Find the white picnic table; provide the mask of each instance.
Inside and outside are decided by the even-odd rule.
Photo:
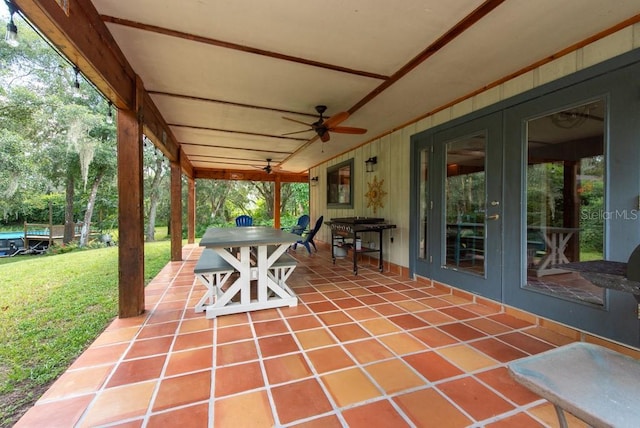
[[[284,280],[289,276],[274,275],[276,263],[291,244],[296,242],[300,237],[289,232],[268,227],[233,227],[229,228],[208,228],[202,238],[199,245],[212,249],[234,268],[239,274],[233,283],[224,290],[218,290],[219,294],[213,304],[206,306],[206,318],[213,318],[220,315],[287,306],[295,306],[298,302],[297,297]],[[256,297],[252,299],[251,292],[252,280],[256,285]],[[238,293],[239,299],[233,300]]]

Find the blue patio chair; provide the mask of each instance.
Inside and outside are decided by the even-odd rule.
[[[304,245],[310,255],[311,253],[311,244],[317,252],[317,248],[313,240],[316,234],[319,230],[322,225],[323,220],[323,216],[320,216],[316,222],[313,229],[308,232],[303,239],[299,240],[293,245],[293,249],[295,250],[298,244]]]
[[[307,214],[300,216],[297,221],[296,225],[293,226],[289,228],[289,227],[282,228],[282,230],[288,230],[292,233],[301,236],[305,230],[306,230],[309,225],[310,221],[310,217]]]
[[[235,221],[237,227],[245,227],[252,226],[253,224],[253,220],[251,216],[245,215],[241,215],[237,217],[236,217]]]

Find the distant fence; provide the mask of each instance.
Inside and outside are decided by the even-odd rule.
[[[47,240],[50,246],[57,241],[61,241],[64,237],[64,233],[65,225],[55,225],[39,223],[30,223],[24,222],[24,229],[25,241],[34,240]],[[83,222],[79,222],[73,224],[74,234],[74,238],[78,238],[82,232]],[[97,231],[90,231],[90,234],[97,234]]]

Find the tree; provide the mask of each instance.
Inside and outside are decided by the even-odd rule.
[[[29,135],[33,132],[32,121],[40,105],[38,98],[34,93],[21,87],[7,88],[0,98],[0,166],[0,210],[5,221],[11,216],[19,217],[23,199],[36,190],[34,177],[36,173],[35,155],[36,151],[30,146]]]
[[[155,149],[152,143],[145,140],[144,149],[144,169],[146,193],[148,197],[147,206],[148,204],[147,217],[148,221],[147,226],[146,241],[155,241],[155,232],[156,218],[159,205],[163,196],[167,199],[168,195],[166,189],[162,187],[164,180],[168,173],[169,169],[165,164],[164,160],[164,156]]]
[[[84,180],[86,190],[86,183],[90,179],[91,185],[83,222],[80,239],[80,246],[84,246],[88,243],[91,227],[93,214],[98,193],[98,189],[100,185],[105,177],[115,177],[117,170],[117,160],[115,142],[114,127],[107,124],[94,114],[94,126],[90,134],[90,138],[94,139],[94,149],[91,165],[94,172],[90,177],[87,164],[87,174]]]
[[[210,224],[225,224],[228,220],[228,216],[225,207],[228,197],[233,186],[232,181],[218,180],[197,180],[196,185],[196,224],[201,224],[206,226]]]
[[[7,143],[0,146],[0,157],[5,165],[10,165],[9,173],[0,176],[0,191],[9,197],[1,204],[5,220],[10,214],[23,210],[23,215],[32,214],[36,211],[25,212],[26,201],[38,201],[37,194],[54,194],[64,191],[66,196],[65,211],[65,243],[74,238],[74,219],[84,211],[85,227],[81,244],[86,243],[91,218],[100,183],[115,174],[115,128],[105,124],[106,103],[103,97],[91,86],[82,81],[80,97],[73,93],[72,83],[76,77],[74,70],[35,33],[28,28],[20,28],[21,42],[18,48],[7,49],[6,44],[0,44],[0,52],[2,89],[0,103],[1,139]],[[79,197],[87,201],[86,209],[82,210],[76,207]],[[98,158],[102,159],[94,168],[90,167]]]
[[[258,199],[262,202],[259,206],[263,207],[262,212],[257,215],[266,221],[270,220],[274,218],[274,203],[275,195],[274,191],[275,183],[271,182],[251,182],[254,190],[256,191],[260,198]]]
[[[282,218],[290,216],[296,218],[301,215],[309,212],[309,185],[306,183],[283,183],[281,186],[281,203],[280,210]]]
[[[229,188],[229,192],[226,199],[226,209],[228,209],[230,217],[234,217],[241,214],[253,215],[253,210],[256,205],[257,199],[251,182],[237,181],[229,181],[228,184]]]

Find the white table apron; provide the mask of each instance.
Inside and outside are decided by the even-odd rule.
[[[288,306],[296,306],[298,302],[295,294],[283,280],[278,281],[269,269],[287,249],[291,242],[281,242],[276,245],[275,250],[268,255],[268,244],[264,243],[252,244],[243,244],[239,247],[240,257],[236,257],[231,248],[206,244],[206,246],[213,249],[239,273],[238,278],[224,291],[217,296],[214,303],[205,307],[207,319],[221,315]],[[251,280],[257,280],[257,294],[256,299],[251,299]],[[255,266],[251,266],[251,247],[257,248],[257,258]],[[231,301],[240,292],[239,302]],[[292,235],[292,243],[299,237]]]

